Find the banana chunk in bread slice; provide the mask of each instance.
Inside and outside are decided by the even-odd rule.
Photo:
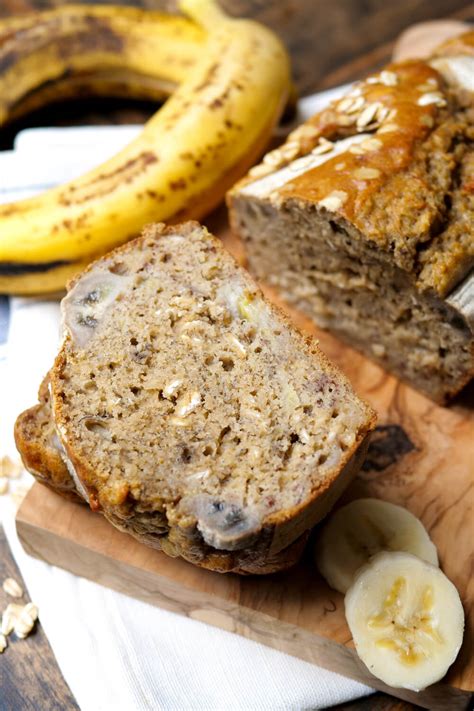
[[[444,402],[462,388],[474,374],[474,121],[474,31],[438,49],[433,59],[399,62],[369,77],[290,134],[286,143],[266,156],[229,194],[232,227],[245,243],[250,270],[260,279],[276,287],[287,301],[305,312],[321,327],[329,329],[438,402]]]
[[[251,278],[206,230],[194,222],[175,227],[151,226],[141,237],[94,263],[74,282],[62,304],[65,339],[51,372],[52,418],[76,488],[87,501],[117,527],[158,548],[202,566],[221,571],[268,572],[288,565],[300,555],[307,533],[330,508],[360,464],[375,417],[371,409],[356,396],[344,376],[326,360],[314,341],[305,338],[265,299]]]

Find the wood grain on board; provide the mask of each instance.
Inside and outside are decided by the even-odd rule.
[[[447,16],[460,20],[474,21],[474,3],[463,0],[434,0],[427,2],[373,0],[370,4],[357,0],[339,0],[329,3],[323,0],[223,0],[223,5],[234,14],[245,14],[265,22],[283,38],[291,54],[296,85],[301,95],[358,78],[382,65],[390,58],[395,38],[412,23]],[[16,645],[1,659],[1,673],[12,683],[2,684],[2,711],[23,711],[27,709],[57,709],[71,711],[77,707],[69,693],[44,634],[40,632],[26,642],[28,646]],[[27,126],[142,122],[157,108],[149,104],[104,100],[92,100],[44,109],[3,130],[0,135],[0,148],[10,148],[16,132]],[[396,421],[404,406],[403,388],[400,394],[393,392],[392,404],[385,412],[385,429],[379,431],[377,444],[371,451],[375,469],[362,475],[359,483],[365,487],[364,476],[375,488],[381,472],[393,479],[399,478],[398,494],[403,501],[403,466],[392,468],[396,459],[415,466],[417,460],[408,458],[413,442],[400,433]],[[401,702],[381,692],[368,698],[342,705],[338,711],[406,711],[415,707],[411,703]],[[1,0],[0,17],[59,5],[64,0]],[[114,4],[128,4],[157,8],[173,6],[173,2],[162,0],[113,0]],[[5,539],[0,535],[0,559],[9,570],[13,564]],[[416,414],[410,412],[410,420],[423,429],[422,435],[431,434],[438,445],[437,430],[417,422]],[[435,517],[443,514],[435,499],[424,514],[425,520],[434,513],[433,526],[438,527]],[[348,350],[345,357],[340,352],[339,363],[352,375],[352,353]],[[331,356],[337,347],[323,337],[322,344]],[[374,382],[371,386],[377,395],[390,385]],[[412,496],[413,511],[417,511],[416,491]],[[452,412],[462,413],[462,405],[457,405]],[[464,528],[469,530],[470,522],[466,521]],[[456,539],[456,525],[451,536]]]

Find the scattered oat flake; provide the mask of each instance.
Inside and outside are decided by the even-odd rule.
[[[9,483],[7,479],[0,479],[0,496],[6,494],[8,491],[9,487]]]
[[[383,134],[397,131],[399,130],[399,126],[397,124],[393,123],[386,123],[379,129],[378,134]]]
[[[0,653],[3,653],[7,646],[7,640],[5,636],[5,635],[0,633]]]
[[[30,616],[33,621],[36,621],[38,617],[39,613],[39,609],[37,605],[32,602],[30,602],[26,604],[24,609],[26,613]]]
[[[309,124],[304,124],[299,127],[290,133],[288,138],[294,141],[298,141],[305,138],[312,139],[316,138],[321,131],[317,128]]]
[[[262,164],[258,164],[260,165],[253,166],[249,171],[249,176],[257,178],[262,177],[267,175],[271,172],[271,168],[269,166]]]
[[[376,115],[376,119],[380,122],[382,122],[388,117],[390,110],[388,107],[381,105],[377,111]]]
[[[354,170],[354,176],[358,179],[375,179],[380,177],[380,172],[377,168],[362,167]]]
[[[276,149],[266,154],[263,159],[263,162],[267,165],[275,167],[278,167],[282,165],[284,161],[283,156],[280,150]]]
[[[374,151],[380,149],[383,145],[382,141],[376,138],[369,138],[364,141],[361,145],[364,149],[366,151]]]
[[[314,161],[310,154],[309,156],[304,156],[290,165],[290,170],[295,171],[300,171],[313,166]]]
[[[360,96],[355,98],[350,108],[347,112],[349,114],[353,114],[358,112],[366,104],[364,96]]]
[[[2,615],[2,619],[0,631],[3,635],[7,636],[13,631],[14,623],[14,616],[11,610],[7,607],[4,611]]]
[[[300,151],[300,144],[296,141],[290,140],[282,146],[279,149],[282,155],[285,159],[290,160],[298,155]]]
[[[339,209],[344,204],[347,199],[347,192],[343,191],[336,190],[331,193],[325,198],[319,201],[319,205],[329,210],[335,211]]]
[[[446,106],[446,101],[443,97],[439,92],[428,92],[419,97],[417,104],[421,106],[425,106],[433,104],[440,107]]]
[[[20,639],[25,639],[29,635],[32,630],[34,626],[34,621],[30,619],[27,615],[25,619],[16,619],[15,624],[14,631],[16,636]]]
[[[17,478],[21,475],[22,469],[21,462],[12,460],[7,454],[0,459],[0,477],[13,478]]]
[[[4,591],[11,597],[17,598],[21,598],[23,595],[23,591],[21,587],[15,579],[10,577],[5,579],[2,586]]]
[[[352,146],[348,149],[351,154],[358,155],[363,155],[365,152],[365,150],[361,144]]]
[[[379,102],[373,102],[366,107],[359,116],[357,120],[357,127],[362,128],[370,124],[379,110],[381,106]]]
[[[336,107],[339,112],[345,113],[352,107],[354,100],[354,99],[350,97],[346,97],[341,100],[337,103],[337,107]]]
[[[332,151],[334,148],[334,143],[324,138],[320,138],[318,144],[312,151],[312,155],[319,155],[328,152]]]
[[[398,77],[397,77],[396,73],[387,70],[383,70],[380,74],[380,82],[387,86],[393,86],[397,85],[398,81]]]

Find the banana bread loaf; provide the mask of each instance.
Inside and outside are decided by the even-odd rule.
[[[361,462],[375,417],[371,409],[357,398],[346,379],[325,359],[314,342],[303,337],[263,296],[249,276],[234,261],[220,243],[194,222],[175,227],[152,226],[142,237],[98,260],[74,282],[62,304],[65,339],[51,372],[52,418],[70,473],[80,494],[112,523],[150,545],[212,570],[266,573],[286,567],[298,559],[310,529],[329,510]],[[31,458],[22,433],[25,413],[17,426],[17,441],[27,467],[31,469]]]
[[[354,87],[344,99],[335,102],[293,132],[282,147],[269,153],[228,196],[233,229],[245,242],[250,270],[260,279],[276,287],[286,299],[312,317],[317,324],[332,331],[440,403],[456,393],[473,376],[474,278],[471,271],[474,258],[474,80],[474,32],[440,47],[434,58],[393,64]]]

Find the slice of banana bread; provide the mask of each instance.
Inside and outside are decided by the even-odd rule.
[[[324,328],[328,328],[440,403],[459,391],[473,374],[474,275],[468,276],[474,261],[474,83],[473,33],[439,48],[433,60],[396,63],[356,86],[344,99],[337,101],[296,130],[282,147],[268,154],[229,195],[233,229],[245,242],[250,269],[258,278],[276,287],[287,301],[299,307]]]
[[[371,409],[357,398],[346,379],[325,359],[314,342],[303,337],[263,296],[255,284],[216,240],[195,222],[175,227],[152,226],[142,237],[99,260],[74,281],[62,305],[65,339],[50,375],[54,423],[76,486],[94,510],[101,511],[113,524],[163,551],[217,571],[272,572],[297,561],[309,530],[328,511],[360,464],[375,417]],[[17,438],[26,463],[24,444]]]
[[[32,473],[39,482],[63,497],[76,503],[86,505],[87,501],[78,492],[74,478],[75,472],[70,473],[68,469],[68,460],[63,448],[58,439],[52,417],[49,392],[49,374],[42,382],[39,392],[39,404],[21,413],[15,424],[15,440],[22,457],[25,468]],[[208,561],[208,565],[225,572],[228,568],[237,573],[257,572],[263,574],[284,570],[296,564],[304,549],[310,531],[303,534],[286,548],[273,555],[267,556],[264,562],[259,557],[254,565],[254,560],[259,552],[255,550],[240,552],[237,559],[214,552]],[[146,531],[139,534],[127,531],[139,539],[157,548],[156,539],[154,535],[146,542]],[[166,548],[166,537],[161,540]],[[170,546],[169,550],[172,555],[172,550]]]

